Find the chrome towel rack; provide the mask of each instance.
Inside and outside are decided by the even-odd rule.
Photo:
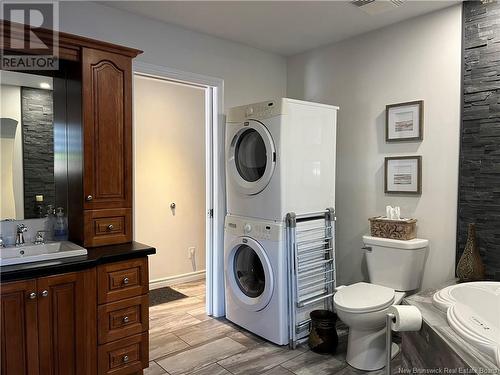
[[[289,346],[294,349],[298,343],[306,340],[309,333],[310,323],[309,312],[316,308],[321,308],[333,310],[333,297],[336,286],[335,251],[335,211],[332,207],[324,211],[304,214],[296,214],[292,212],[286,215],[286,241],[288,260],[288,270],[289,280],[288,284],[289,304]]]

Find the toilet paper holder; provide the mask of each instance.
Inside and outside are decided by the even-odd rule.
[[[392,333],[393,329],[400,332],[407,331],[420,331],[422,324],[422,316],[420,310],[414,306],[404,305],[394,305],[389,307],[389,311],[386,315],[386,374],[391,375],[392,371],[391,367],[392,353]]]
[[[386,316],[386,375],[391,375],[392,373],[391,365],[392,355],[392,323],[395,322],[395,315],[392,313],[388,313]]]

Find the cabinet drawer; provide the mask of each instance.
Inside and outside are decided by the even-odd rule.
[[[92,210],[88,210],[84,212],[84,226],[85,236],[84,245],[89,247],[123,243],[130,242],[132,239],[132,210],[128,208],[122,209],[114,209]]]
[[[149,316],[148,312],[149,303],[149,299],[147,294],[138,297],[134,297],[102,305],[98,307],[98,315],[99,345],[129,336],[147,331],[149,326]]]
[[[101,304],[116,301],[123,299],[142,295],[147,293],[149,288],[148,281],[148,262],[147,257],[138,259],[106,264],[98,266],[98,302]]]
[[[98,361],[99,375],[128,375],[139,372],[148,367],[149,353],[148,355],[149,346],[147,332],[122,339],[106,344],[99,346],[98,353]]]

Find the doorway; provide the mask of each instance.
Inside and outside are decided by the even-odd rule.
[[[206,314],[216,316],[224,316],[223,251],[223,225],[225,212],[223,162],[219,156],[223,139],[222,96],[222,80],[192,74],[136,62],[134,71],[134,240],[154,245],[158,253],[150,259],[150,289],[191,282],[199,283],[206,279]]]

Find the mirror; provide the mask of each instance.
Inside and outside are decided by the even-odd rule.
[[[1,169],[0,192],[1,196],[0,209],[0,220],[13,219],[20,220],[45,217],[48,211],[62,205],[66,210],[66,203],[58,197],[57,181],[55,171],[61,168],[57,165],[65,162],[66,125],[57,123],[54,108],[54,85],[56,78],[40,75],[8,71],[1,71],[0,80],[0,157]]]

